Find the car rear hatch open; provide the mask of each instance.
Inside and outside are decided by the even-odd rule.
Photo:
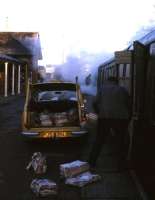
[[[31,85],[31,89],[30,98],[28,105],[28,121],[29,127],[34,128],[44,128],[69,127],[73,127],[80,126],[79,115],[79,106],[78,101],[76,84],[68,83],[53,83],[51,84],[49,83],[45,84],[41,84]]]

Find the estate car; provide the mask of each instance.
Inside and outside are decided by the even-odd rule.
[[[78,83],[66,82],[61,82],[57,82],[37,83],[34,84],[30,83],[28,84],[26,98],[24,107],[24,111],[22,117],[22,135],[29,138],[53,138],[51,139],[60,138],[75,137],[84,135],[88,132],[85,127],[86,123],[86,117],[84,100]]]

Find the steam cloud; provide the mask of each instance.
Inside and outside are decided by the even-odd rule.
[[[99,54],[89,54],[85,52],[81,52],[80,55],[81,56],[73,55],[69,55],[66,59],[65,63],[64,63],[60,65],[55,65],[55,70],[53,74],[52,79],[60,80],[65,81],[70,81],[75,82],[75,77],[78,77],[78,82],[80,85],[83,92],[87,94],[95,95],[96,93],[97,74],[99,65],[109,58],[110,54],[103,52]],[[89,84],[86,84],[86,79],[90,74],[91,76]]]
[[[66,81],[70,81],[75,82],[75,77],[77,76],[78,77],[78,81],[80,85],[83,92],[87,94],[95,95],[96,93],[97,75],[98,71],[98,67],[110,58],[112,57],[113,53],[102,52],[97,54],[90,54],[86,52],[82,52],[78,55],[71,54],[67,57],[65,62],[63,64],[59,65],[55,65],[55,70],[52,76],[51,75],[51,79],[54,79]],[[133,41],[135,40],[139,40],[141,37],[155,29],[155,27],[153,26],[149,26],[147,27],[143,27],[136,33],[135,34],[127,44],[128,45],[132,45]],[[90,73],[91,75],[91,80],[89,85],[86,85],[86,78]],[[47,81],[45,77],[44,81]]]

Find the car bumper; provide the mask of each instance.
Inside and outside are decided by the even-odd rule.
[[[42,132],[23,131],[22,130],[21,135],[28,138],[48,138],[46,139],[50,138],[48,139],[64,138],[68,138],[79,137],[87,134],[89,132],[86,130],[80,130],[78,131],[40,131]]]

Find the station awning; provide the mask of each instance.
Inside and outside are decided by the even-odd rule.
[[[22,61],[12,57],[4,54],[0,54],[0,62],[8,62],[6,61],[16,63],[22,64],[25,62]]]

